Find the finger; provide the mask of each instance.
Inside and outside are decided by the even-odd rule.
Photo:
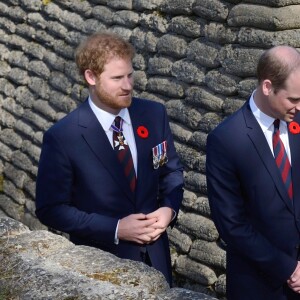
[[[147,221],[148,220],[152,220],[156,222],[160,219],[156,216],[157,217],[153,217],[149,218],[147,214],[146,216]]]
[[[164,230],[162,231],[166,230],[167,226],[164,225],[166,224],[159,224],[158,222],[156,223],[155,223],[149,226],[149,227],[154,229],[157,230],[155,229]]]
[[[139,225],[142,227],[147,227],[151,226],[157,222],[156,219],[149,219],[151,220],[146,219],[145,220],[141,220]]]
[[[161,234],[157,235],[154,239],[153,237],[152,242],[154,242],[160,238]]]
[[[141,240],[136,238],[137,239],[133,239],[132,241],[138,244],[142,245],[145,243]]]
[[[147,216],[146,215],[142,213],[137,213],[139,214],[133,214],[129,216],[132,216],[134,219],[139,220],[143,220],[147,219]]]
[[[154,234],[155,230],[155,229],[149,227],[145,227],[145,228],[139,230],[138,233],[139,236],[147,235],[148,236],[152,236]]]
[[[140,229],[142,229],[146,227],[148,227],[154,224],[155,222],[155,220],[151,219],[152,220],[142,219],[137,219],[132,217],[130,218],[126,217],[126,218],[120,220],[119,227],[123,227],[123,223],[129,230]]]
[[[300,274],[297,272],[293,274],[290,279],[291,281],[291,282],[295,283],[296,282],[300,279]]]
[[[151,237],[149,235],[145,234],[141,235],[138,237],[138,239],[140,244],[146,244],[152,241]]]
[[[167,220],[163,218],[159,219],[156,223],[153,224],[154,227],[164,229],[162,228],[167,228],[169,224],[168,220]]]
[[[146,215],[147,220],[148,219],[155,218],[157,218],[157,215],[159,215],[155,212],[153,212]]]
[[[300,290],[299,282],[295,283],[290,283],[289,286],[291,288],[295,291],[299,290],[298,291]]]
[[[164,231],[165,230],[157,229],[152,233],[148,234],[150,236],[151,240],[157,240],[157,239]]]

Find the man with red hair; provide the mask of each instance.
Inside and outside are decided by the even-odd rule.
[[[164,105],[151,101],[132,97],[133,87],[133,72],[132,61],[135,49],[129,43],[118,36],[110,33],[96,33],[89,37],[79,45],[75,53],[77,65],[89,88],[89,97],[84,103],[48,130],[44,135],[37,180],[36,201],[36,215],[45,225],[69,234],[71,241],[77,244],[92,246],[108,251],[120,257],[144,262],[162,272],[171,286],[171,266],[169,246],[166,230],[168,226],[174,224],[182,200],[183,190],[183,170],[176,153]]]

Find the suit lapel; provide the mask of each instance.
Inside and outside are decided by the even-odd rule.
[[[286,204],[289,209],[293,212],[294,211],[292,202],[289,197],[285,186],[282,180],[281,176],[269,146],[263,133],[249,106],[249,101],[243,108],[243,112],[247,129],[247,133],[252,142],[262,161],[269,173],[273,180],[277,190],[283,200]]]
[[[123,170],[111,145],[104,130],[91,109],[87,101],[83,103],[79,109],[78,122],[78,126],[81,127],[82,136],[83,138],[89,146],[91,150],[115,180],[117,186],[124,190],[125,194],[134,202],[134,195],[131,191],[129,185],[126,180]]]
[[[293,134],[289,132],[289,141],[291,154],[292,166],[292,174],[293,190],[294,202],[295,214],[300,217],[300,190],[298,187],[297,183],[300,182],[300,134]],[[300,119],[300,114],[298,114],[295,120],[299,123]]]
[[[144,139],[140,137],[137,133],[137,128],[140,126],[144,126],[149,129],[148,124],[145,123],[145,117],[144,119],[145,110],[142,106],[137,104],[138,99],[135,102],[134,98],[132,104],[129,108],[129,112],[132,124],[137,151],[137,162],[138,168],[136,192],[137,197],[142,187],[142,183],[146,181],[147,179],[146,175],[149,170],[149,161],[151,161],[151,132],[149,132],[149,138]]]

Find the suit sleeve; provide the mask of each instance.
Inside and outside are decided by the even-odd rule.
[[[288,279],[295,269],[297,262],[286,254],[275,247],[254,228],[248,218],[244,203],[245,199],[242,190],[237,167],[231,149],[234,145],[224,141],[221,136],[214,133],[208,134],[207,145],[206,171],[207,179],[208,196],[211,210],[211,215],[219,232],[221,237],[232,251],[242,256],[256,266],[260,271],[268,275],[272,280],[275,285],[281,285]]]
[[[161,170],[159,181],[159,194],[160,206],[164,206],[172,208],[176,213],[177,217],[182,200],[183,196],[183,168],[178,156],[176,152],[167,114],[165,109],[163,106],[163,114],[164,138],[167,142],[167,147],[168,163],[163,166]],[[171,226],[175,225],[176,218],[172,221]]]
[[[49,131],[44,134],[42,149],[39,164],[36,186],[36,214],[40,221],[47,226],[63,232],[76,234],[76,236],[81,236],[92,241],[99,241],[113,244],[114,240],[115,230],[117,225],[118,219],[113,218],[94,213],[87,213],[76,208],[71,202],[75,179],[73,173],[73,168],[68,156],[64,150],[62,142],[58,140],[52,132]]]

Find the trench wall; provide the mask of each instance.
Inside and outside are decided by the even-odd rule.
[[[208,294],[222,299],[225,293],[226,253],[219,243],[218,233],[211,219],[207,196],[205,172],[205,151],[207,134],[221,121],[240,107],[249,96],[256,85],[255,70],[257,59],[264,50],[278,44],[285,44],[300,48],[300,0],[250,0],[246,1],[232,0],[110,0],[0,0],[0,209],[2,213],[26,225],[32,230],[47,229],[35,218],[35,182],[43,132],[84,100],[88,94],[85,84],[77,72],[73,57],[74,49],[83,37],[99,30],[112,30],[129,40],[136,48],[137,54],[134,60],[135,76],[135,95],[164,103],[167,109],[178,152],[185,167],[185,193],[177,225],[169,231],[172,247],[172,261],[176,286]]]

